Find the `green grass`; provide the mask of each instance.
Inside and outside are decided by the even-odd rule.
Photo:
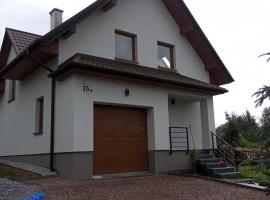
[[[256,179],[259,183],[263,185],[270,186],[270,176],[263,174],[263,172],[254,170],[253,169],[251,166],[242,166],[239,168],[239,172],[240,172],[242,176],[250,178],[252,178]]]
[[[9,167],[3,166],[0,165],[0,178],[10,177],[17,176],[17,173],[15,172],[11,169]]]

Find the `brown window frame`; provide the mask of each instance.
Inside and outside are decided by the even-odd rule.
[[[16,98],[16,81],[14,80],[7,80],[9,81],[8,84],[8,103],[9,103],[13,102]],[[9,85],[12,84],[12,86]]]
[[[42,135],[44,130],[43,131],[44,127],[44,98],[43,96],[36,99],[36,108],[35,125],[35,131],[34,135]]]
[[[136,63],[138,63],[137,45],[137,35],[135,34],[120,30],[116,29],[115,32],[115,37],[116,35],[116,34],[131,38],[132,38],[132,60],[127,59],[118,57],[115,54],[115,59],[117,60],[129,62]],[[116,41],[115,43],[115,50],[116,48]],[[116,54],[116,51],[115,52]]]
[[[175,45],[174,45],[167,43],[159,41],[157,43],[157,47],[161,46],[164,47],[169,48],[170,50],[170,51],[171,67],[169,68],[163,67],[158,64],[158,68],[170,70],[176,71],[176,64],[175,49]]]

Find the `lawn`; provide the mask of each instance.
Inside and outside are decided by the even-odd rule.
[[[250,178],[252,178],[256,179],[259,183],[263,185],[270,186],[270,176],[266,175],[261,171],[257,171],[252,168],[252,166],[241,166],[239,169],[240,172],[242,176]]]
[[[26,171],[11,167],[3,165],[0,165],[0,178],[4,178],[19,177],[33,177],[37,176],[37,175],[30,172],[26,172]]]

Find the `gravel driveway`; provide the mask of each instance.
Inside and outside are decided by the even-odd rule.
[[[112,179],[95,180],[86,182],[78,181],[68,181],[54,178],[31,181],[30,183],[38,185],[49,197],[49,200],[113,200],[168,200],[166,199],[175,200],[193,200],[197,199],[204,200],[262,200],[269,200],[270,198],[262,192],[250,189],[243,188],[198,178],[181,177],[165,175],[156,175],[156,176],[132,178]]]
[[[5,179],[1,179],[0,177],[0,200],[21,200],[21,199],[32,195],[33,193],[40,192],[40,190],[38,187],[34,186],[29,186],[18,182],[12,181]]]

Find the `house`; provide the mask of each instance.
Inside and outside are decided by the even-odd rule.
[[[73,179],[88,179],[95,175],[146,171],[154,173],[186,169],[190,168],[190,159],[187,153],[189,149],[206,150],[212,149],[210,130],[215,130],[213,96],[229,92],[220,86],[233,82],[233,78],[182,0],[98,0],[62,24],[62,10],[54,9],[51,13],[51,31],[43,36],[7,28],[0,53],[0,71],[1,75],[0,92],[0,158],[46,166],[57,171],[65,177]]]

